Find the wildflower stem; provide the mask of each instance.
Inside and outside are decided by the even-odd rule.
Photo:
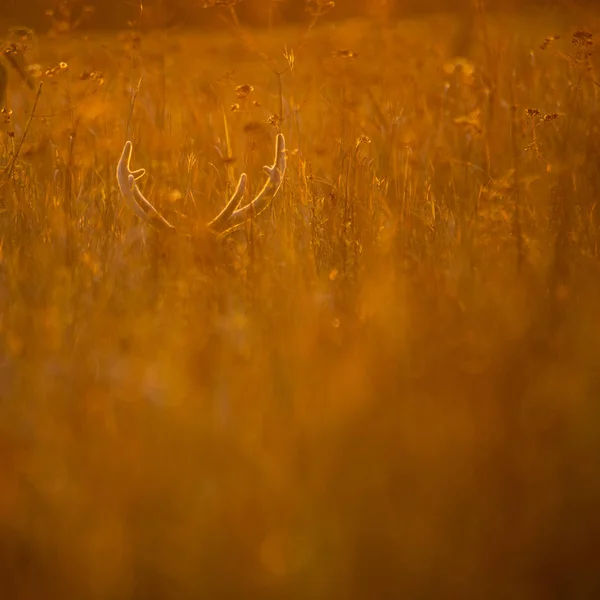
[[[14,154],[10,163],[6,169],[7,178],[11,177],[13,173],[15,165],[19,155],[21,149],[26,137],[35,113],[41,93],[43,85],[43,82],[40,82],[38,88],[35,100],[28,120],[23,134]]]

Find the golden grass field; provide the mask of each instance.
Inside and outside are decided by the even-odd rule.
[[[600,77],[593,34],[600,22],[594,15],[481,15],[473,39],[463,37],[456,19],[445,14],[391,23],[375,21],[326,22],[244,34],[236,30],[202,35],[184,31],[37,37],[28,44],[33,91],[8,64],[7,108],[0,123],[0,529],[1,598],[154,599],[362,599],[585,600],[600,597],[597,563],[600,534],[600,214]],[[261,185],[277,131],[287,136],[287,171],[282,189],[269,208],[241,230],[218,240],[203,235],[190,241],[153,231],[123,205],[114,175],[125,139],[134,141],[133,167],[148,170],[139,185],[160,211],[182,230],[194,230],[217,215],[240,172],[246,171],[252,192]]]

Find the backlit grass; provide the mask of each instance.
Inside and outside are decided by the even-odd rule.
[[[293,598],[304,599],[445,598],[502,599],[595,598],[600,592],[594,559],[600,528],[600,274],[598,266],[600,174],[600,91],[592,16],[585,32],[575,17],[487,15],[471,38],[447,15],[396,23],[353,21],[254,33],[196,34],[184,31],[37,38],[27,54],[35,89],[30,90],[8,63],[7,107],[0,126],[0,323],[0,585],[6,598]],[[222,239],[168,236],[141,223],[120,198],[114,170],[126,139],[134,143],[134,165],[148,170],[139,186],[162,214],[180,230],[193,231],[218,215],[242,170],[248,174],[249,195],[262,187],[278,131],[287,137],[287,174],[273,205],[242,229]]]

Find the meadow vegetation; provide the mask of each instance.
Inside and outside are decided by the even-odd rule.
[[[5,56],[6,108],[0,117],[0,587],[5,598],[239,599],[470,598],[526,600],[600,597],[596,563],[600,533],[600,282],[599,274],[600,90],[593,15],[480,14],[469,33],[450,15],[431,15],[417,20],[324,22],[251,33],[237,29],[201,35],[185,30],[39,36],[24,40],[30,88]],[[241,171],[248,173],[248,198],[262,185],[278,131],[286,135],[287,171],[282,189],[266,211],[229,236],[181,238],[144,225],[123,203],[114,172],[125,141],[133,140],[133,166],[147,168],[139,187],[179,230],[193,231],[219,214]]]

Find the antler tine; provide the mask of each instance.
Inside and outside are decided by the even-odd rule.
[[[221,219],[217,216],[219,228],[215,228],[221,235],[232,231],[240,226],[254,216],[258,215],[268,206],[270,202],[277,194],[281,186],[286,169],[286,156],[285,139],[283,134],[279,133],[276,138],[275,156],[273,166],[264,165],[263,169],[268,176],[268,180],[250,203],[238,209],[231,212],[227,220]],[[221,214],[222,214],[232,205],[231,201]]]
[[[161,213],[157,211],[153,205],[145,198],[136,183],[133,175],[129,175],[129,179],[130,185],[135,199],[146,215],[146,221],[150,224],[162,229],[173,231],[177,230]]]
[[[140,219],[159,228],[174,231],[175,227],[166,220],[144,196],[135,182],[146,173],[144,168],[133,171],[130,168],[130,164],[132,152],[132,142],[127,140],[118,163],[116,172],[118,184],[121,192],[127,204]]]
[[[247,179],[247,175],[242,172],[235,190],[231,198],[221,212],[213,220],[208,223],[208,227],[214,231],[219,232],[226,228],[226,224],[237,207],[238,206],[245,191]]]

